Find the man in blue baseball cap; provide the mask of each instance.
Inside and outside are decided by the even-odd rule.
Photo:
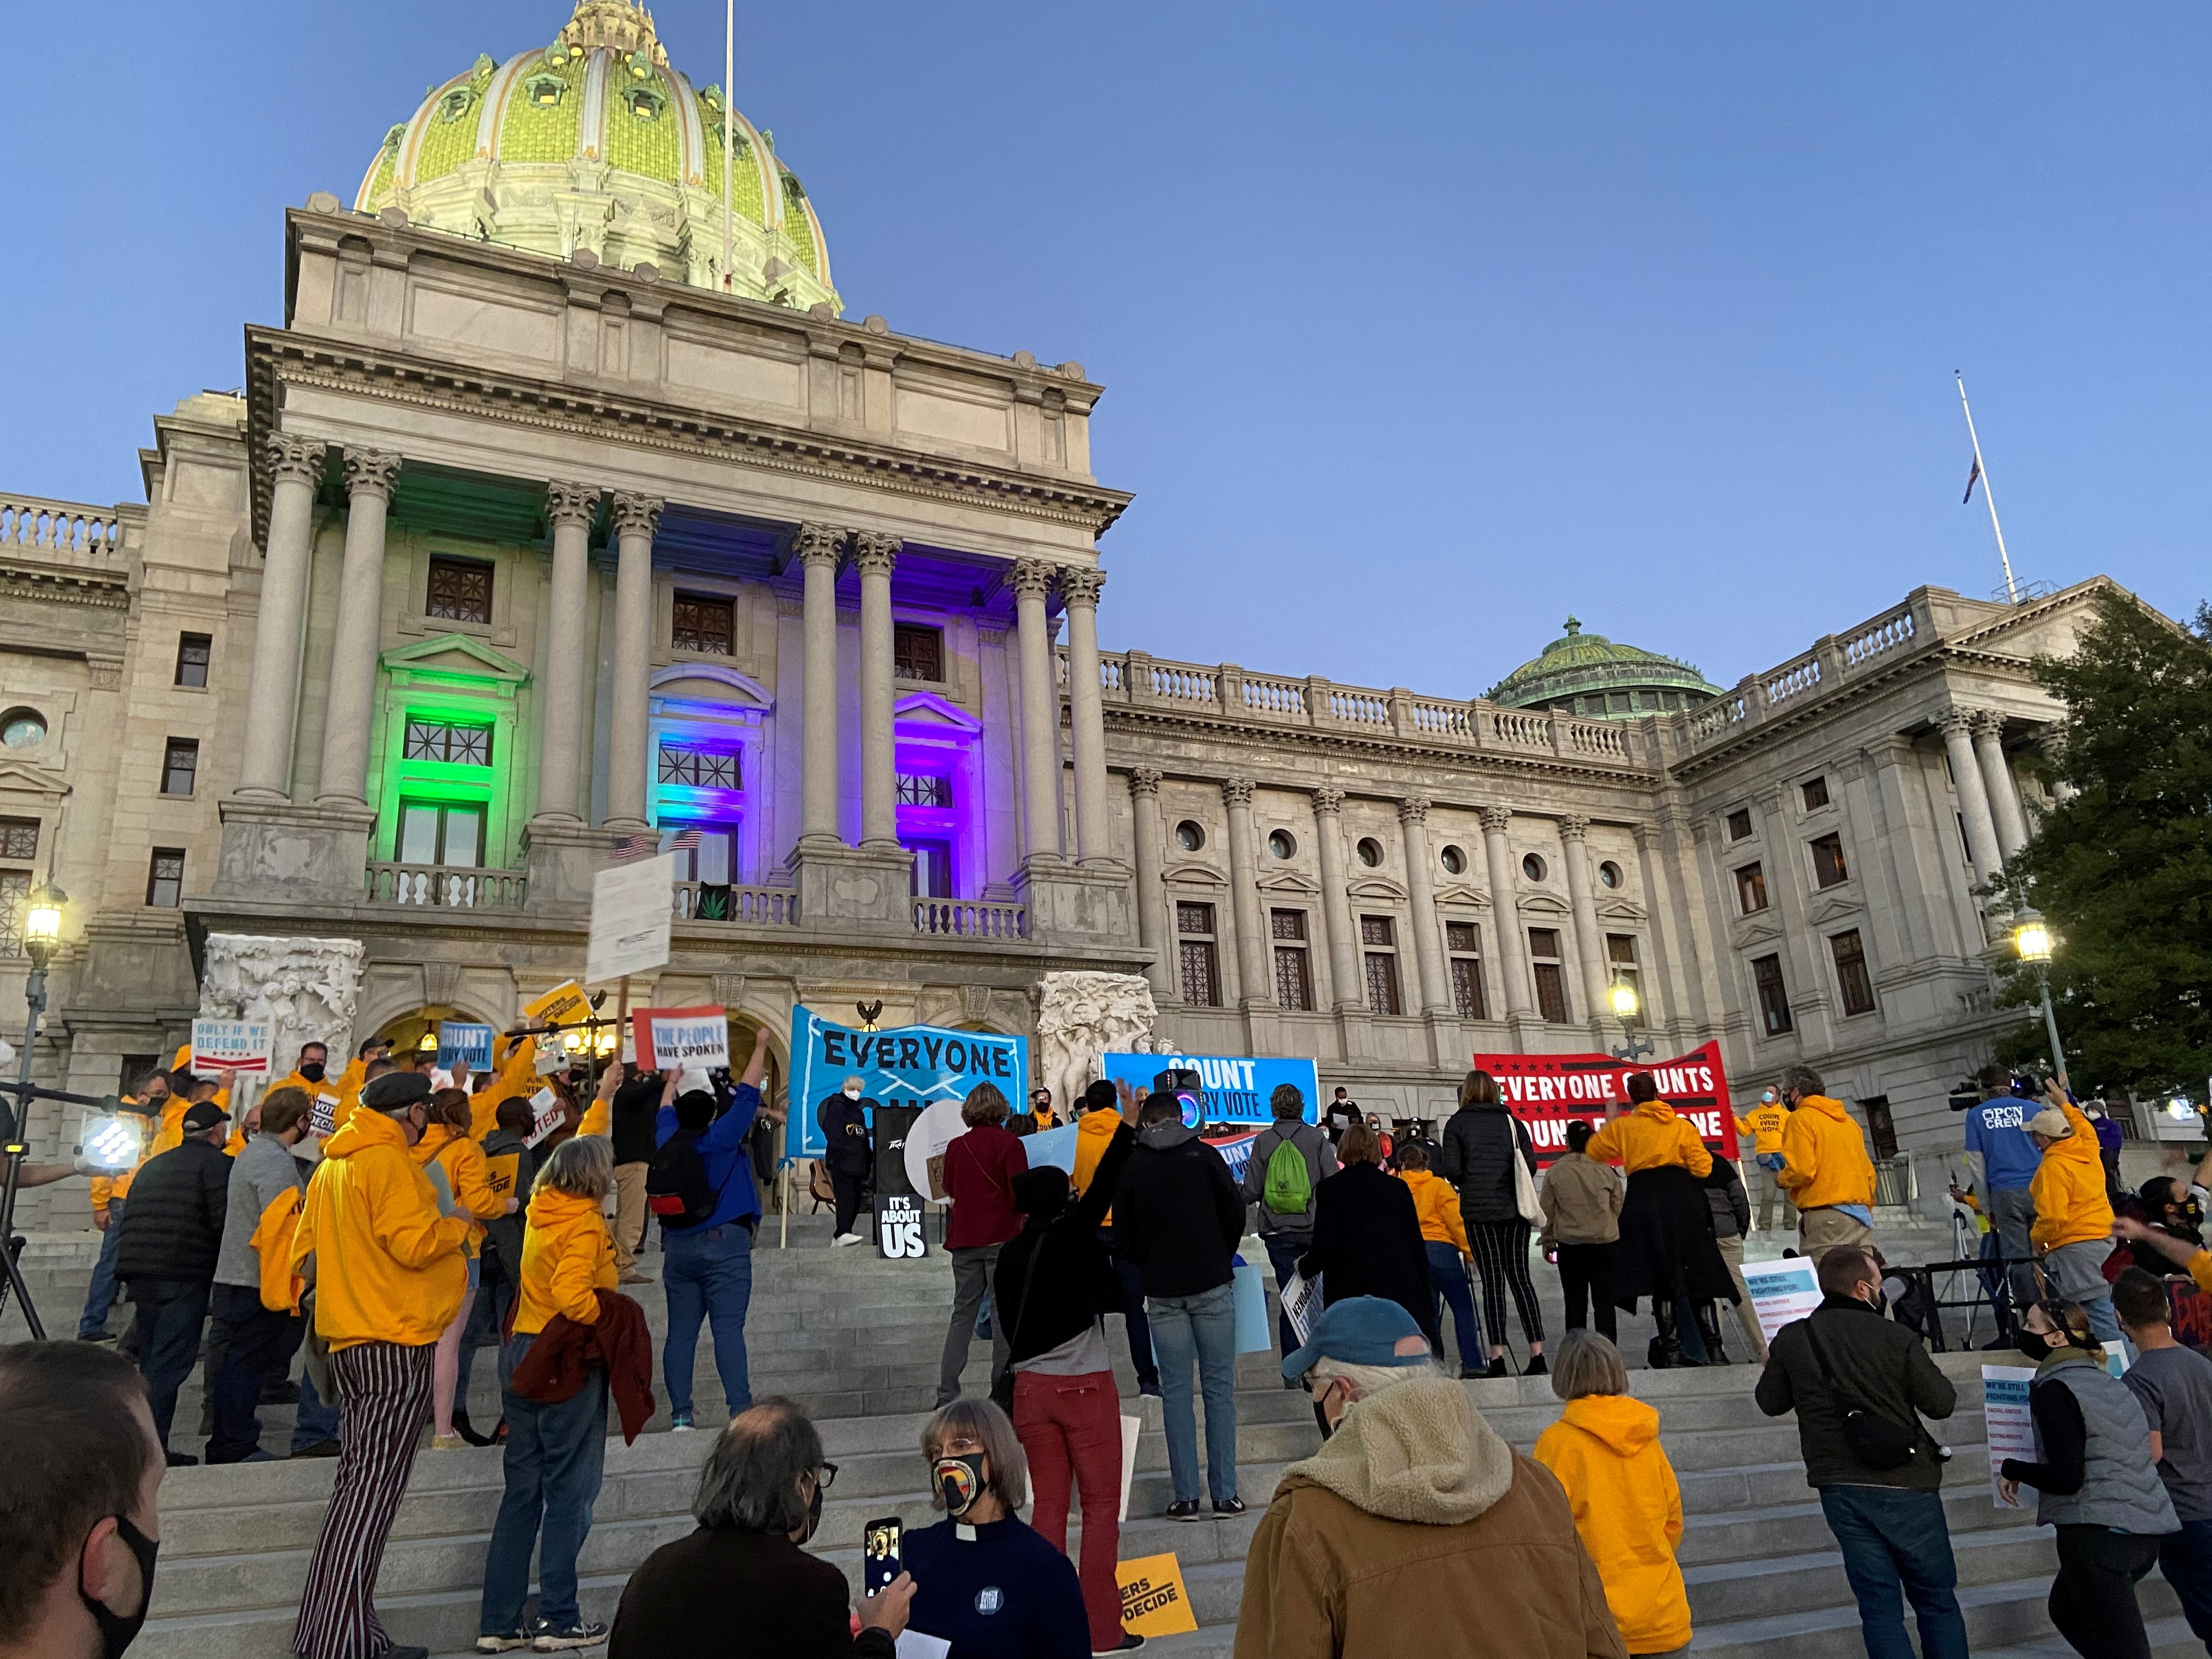
[[[1443,1377],[1431,1360],[1426,1335],[1403,1306],[1385,1298],[1357,1297],[1330,1304],[1312,1324],[1310,1341],[1283,1361],[1285,1378],[1305,1382],[1325,1438],[1317,1455],[1288,1466],[1250,1546],[1235,1650],[1237,1659],[1291,1653],[1375,1659],[1420,1651],[1451,1653],[1457,1659],[1626,1659],[1598,1573],[1579,1540],[1565,1493],[1547,1469],[1514,1451],[1476,1413],[1468,1387]]]

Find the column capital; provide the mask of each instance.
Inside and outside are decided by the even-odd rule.
[[[1947,739],[1954,736],[1970,738],[1976,711],[1954,706],[1938,718],[1936,724]]]
[[[327,447],[323,442],[278,433],[266,440],[265,451],[276,482],[293,481],[314,485],[321,481]]]
[[[2005,719],[2002,713],[1993,709],[1978,709],[1972,712],[1970,717],[1971,728],[1976,739],[1986,737],[2001,742],[2005,724]]]
[[[1632,822],[1629,827],[1634,841],[1640,852],[1649,852],[1659,840],[1661,832],[1658,825],[1643,821]]]
[[[1031,558],[1016,560],[1012,567],[1011,584],[1018,600],[1036,599],[1042,601],[1048,596],[1055,573],[1054,568],[1046,561]]]
[[[555,526],[588,526],[597,513],[601,490],[598,486],[570,481],[551,481],[546,487],[546,510],[549,521]]]
[[[1559,821],[1559,831],[1564,842],[1580,842],[1585,841],[1591,822],[1587,817],[1577,813],[1562,816]]]
[[[660,498],[634,492],[617,492],[612,497],[612,519],[618,535],[641,534],[649,537],[654,533],[665,501]]]
[[[1128,774],[1130,791],[1133,796],[1157,796],[1164,775],[1158,769],[1139,766],[1132,769]]]
[[[891,574],[902,544],[902,538],[884,532],[855,532],[851,538],[851,548],[854,562],[861,576],[881,575],[887,577]]]
[[[827,565],[834,571],[841,556],[841,550],[846,533],[841,527],[817,523],[802,523],[795,539],[793,557],[803,566]]]
[[[1402,824],[1425,824],[1431,803],[1428,798],[1417,796],[1405,799],[1397,805],[1397,814]]]
[[[1493,834],[1503,835],[1508,830],[1513,814],[1511,809],[1498,805],[1486,805],[1476,808],[1479,821],[1486,835]]]
[[[1232,810],[1250,808],[1255,786],[1254,780],[1233,778],[1222,782],[1221,788],[1224,804]]]
[[[389,501],[401,471],[402,458],[395,453],[365,450],[348,450],[343,461],[343,476],[349,499],[363,495],[375,495]]]
[[[1312,790],[1311,794],[1314,810],[1317,816],[1339,816],[1346,792],[1333,787],[1325,787]]]
[[[1065,568],[1059,571],[1057,579],[1064,605],[1070,609],[1095,609],[1105,580],[1104,573],[1096,570]]]

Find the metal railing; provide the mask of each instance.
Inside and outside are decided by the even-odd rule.
[[[1026,935],[1025,906],[1017,903],[927,898],[914,899],[915,932],[930,936],[1018,940]]]
[[[796,926],[799,919],[798,892],[793,889],[688,881],[673,883],[673,913],[676,920],[762,926]]]
[[[367,897],[371,903],[460,908],[520,909],[526,900],[526,875],[520,872],[388,861],[369,863],[367,871]]]

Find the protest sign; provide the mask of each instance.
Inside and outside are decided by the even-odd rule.
[[[1289,1323],[1298,1345],[1303,1347],[1310,1339],[1310,1325],[1311,1318],[1320,1311],[1322,1294],[1321,1280],[1318,1277],[1310,1279],[1295,1273],[1289,1284],[1280,1289],[1279,1298],[1282,1313]]]
[[[270,1073],[271,1027],[269,1021],[218,1018],[197,1018],[193,1021],[191,1047],[191,1069],[195,1076],[213,1077],[228,1069],[244,1076],[267,1077]]]
[[[595,874],[585,977],[587,981],[600,981],[661,968],[669,960],[675,855],[668,854],[613,866]]]
[[[486,1073],[491,1069],[491,1051],[494,1032],[490,1024],[454,1021],[441,1021],[438,1025],[436,1065],[450,1072],[457,1062],[465,1063],[472,1073]]]
[[[1204,1136],[1205,1144],[1212,1146],[1223,1156],[1232,1182],[1241,1184],[1259,1131],[1249,1130],[1242,1133],[1224,1136]]]
[[[1809,1316],[1823,1300],[1811,1259],[1795,1257],[1783,1260],[1743,1263],[1742,1272],[1764,1338],[1770,1345],[1782,1327]]]
[[[913,1192],[936,1202],[949,1202],[942,1179],[945,1153],[951,1142],[967,1131],[961,1100],[949,1098],[933,1103],[908,1124],[902,1148],[902,1163]]]
[[[1196,1631],[1197,1627],[1176,1556],[1170,1553],[1117,1564],[1116,1574],[1122,1597],[1122,1624],[1125,1629],[1148,1638]]]
[[[1048,1165],[1062,1169],[1073,1176],[1079,1131],[1079,1125],[1070,1124],[1055,1129],[1036,1133],[1024,1138],[1024,1146],[1030,1169]]]
[[[1715,1041],[1670,1060],[1638,1066],[1595,1054],[1528,1055],[1476,1053],[1471,1065],[1495,1077],[1510,1111],[1528,1127],[1540,1166],[1565,1153],[1566,1123],[1578,1117],[1601,1127],[1607,1106],[1627,1108],[1627,1078],[1638,1072],[1650,1073],[1662,1099],[1690,1121],[1710,1148],[1733,1160],[1738,1157],[1735,1122],[1718,1043]]]
[[[641,1068],[647,1071],[713,1070],[729,1066],[726,1010],[720,1006],[635,1011],[632,1017],[636,1051]]]
[[[531,1133],[524,1138],[524,1145],[533,1149],[562,1125],[566,1116],[562,1102],[550,1088],[542,1088],[529,1098],[533,1115]]]
[[[2191,1280],[2169,1278],[2164,1281],[2169,1301],[2172,1334],[2178,1341],[2202,1353],[2212,1349],[2212,1298]]]
[[[2008,1456],[2034,1462],[2038,1456],[2028,1398],[2029,1388],[2036,1374],[2032,1367],[1983,1365],[1985,1431],[1993,1505],[2000,1510],[2033,1510],[2039,1497],[2033,1488],[2021,1486],[2019,1501],[2008,1504],[1999,1489],[2000,1467]]]
[[[1304,1103],[1304,1121],[1316,1121],[1318,1085],[1316,1064],[1310,1060],[1146,1054],[1108,1053],[1102,1057],[1103,1073],[1107,1079],[1150,1088],[1157,1073],[1170,1069],[1194,1069],[1200,1077],[1193,1127],[1200,1123],[1249,1123],[1263,1127],[1274,1120],[1269,1103],[1273,1088],[1287,1082],[1298,1089]]]
[[[589,1000],[581,986],[573,979],[562,982],[524,1004],[523,1012],[530,1018],[556,1025],[569,1024],[588,1017],[592,1011]]]
[[[335,1113],[340,1103],[338,1096],[326,1092],[315,1094],[312,1101],[309,1124],[311,1134],[325,1138],[336,1131]]]
[[[836,1091],[848,1074],[861,1077],[864,1095],[884,1105],[921,1109],[939,1100],[963,1098],[976,1085],[988,1080],[1012,1103],[1026,1099],[1026,1043],[1021,1037],[915,1025],[866,1033],[826,1020],[801,1005],[793,1012],[790,1043],[791,1076],[786,1156],[793,1159],[822,1157],[826,1150],[816,1109],[822,1099]],[[916,1182],[916,1190],[927,1193],[927,1183]]]
[[[1120,1493],[1119,1521],[1126,1525],[1128,1516],[1128,1505],[1133,1486],[1134,1467],[1142,1430],[1142,1418],[1123,1415],[1121,1419],[1121,1473]]]
[[[874,1201],[879,1258],[890,1260],[921,1259],[928,1254],[922,1204],[918,1196],[880,1194]]]

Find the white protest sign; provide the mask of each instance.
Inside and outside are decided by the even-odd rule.
[[[1823,1301],[1813,1261],[1809,1258],[1800,1257],[1745,1264],[1742,1270],[1764,1338],[1770,1345],[1782,1327],[1809,1316]]]
[[[228,1069],[249,1076],[269,1076],[271,1030],[269,1021],[216,1018],[196,1018],[192,1024],[191,1067],[195,1076],[213,1077]]]
[[[710,1070],[729,1066],[726,1010],[720,1006],[669,1009],[635,1010],[632,1017],[636,1051],[642,1068],[648,1071]]]
[[[599,872],[595,878],[585,979],[595,982],[664,967],[669,958],[675,859],[672,853],[632,863],[620,864]]]
[[[341,1101],[336,1094],[319,1093],[313,1097],[310,1112],[309,1125],[311,1135],[325,1138],[336,1131],[335,1114]]]
[[[562,1102],[550,1088],[542,1088],[529,1098],[533,1115],[532,1131],[525,1139],[525,1146],[533,1149],[564,1121],[565,1113]]]
[[[1321,1279],[1317,1277],[1310,1279],[1294,1273],[1288,1284],[1280,1287],[1279,1298],[1281,1310],[1300,1347],[1310,1340],[1310,1321],[1319,1308],[1322,1291]]]
[[[2037,1451],[2027,1393],[2036,1373],[2032,1367],[1982,1366],[1986,1438],[1993,1505],[2000,1510],[2033,1510],[2039,1498],[2033,1488],[2021,1486],[2021,1502],[2008,1504],[1999,1489],[2000,1468],[2006,1457],[2036,1462]]]
[[[1142,1428],[1142,1419],[1124,1414],[1121,1419],[1121,1468],[1119,1521],[1126,1525],[1128,1516],[1128,1505],[1133,1482],[1133,1474]]]
[[[931,1103],[908,1129],[904,1154],[904,1168],[916,1194],[934,1202],[950,1202],[943,1188],[942,1167],[946,1147],[969,1128],[962,1114],[962,1101],[945,1098]]]

